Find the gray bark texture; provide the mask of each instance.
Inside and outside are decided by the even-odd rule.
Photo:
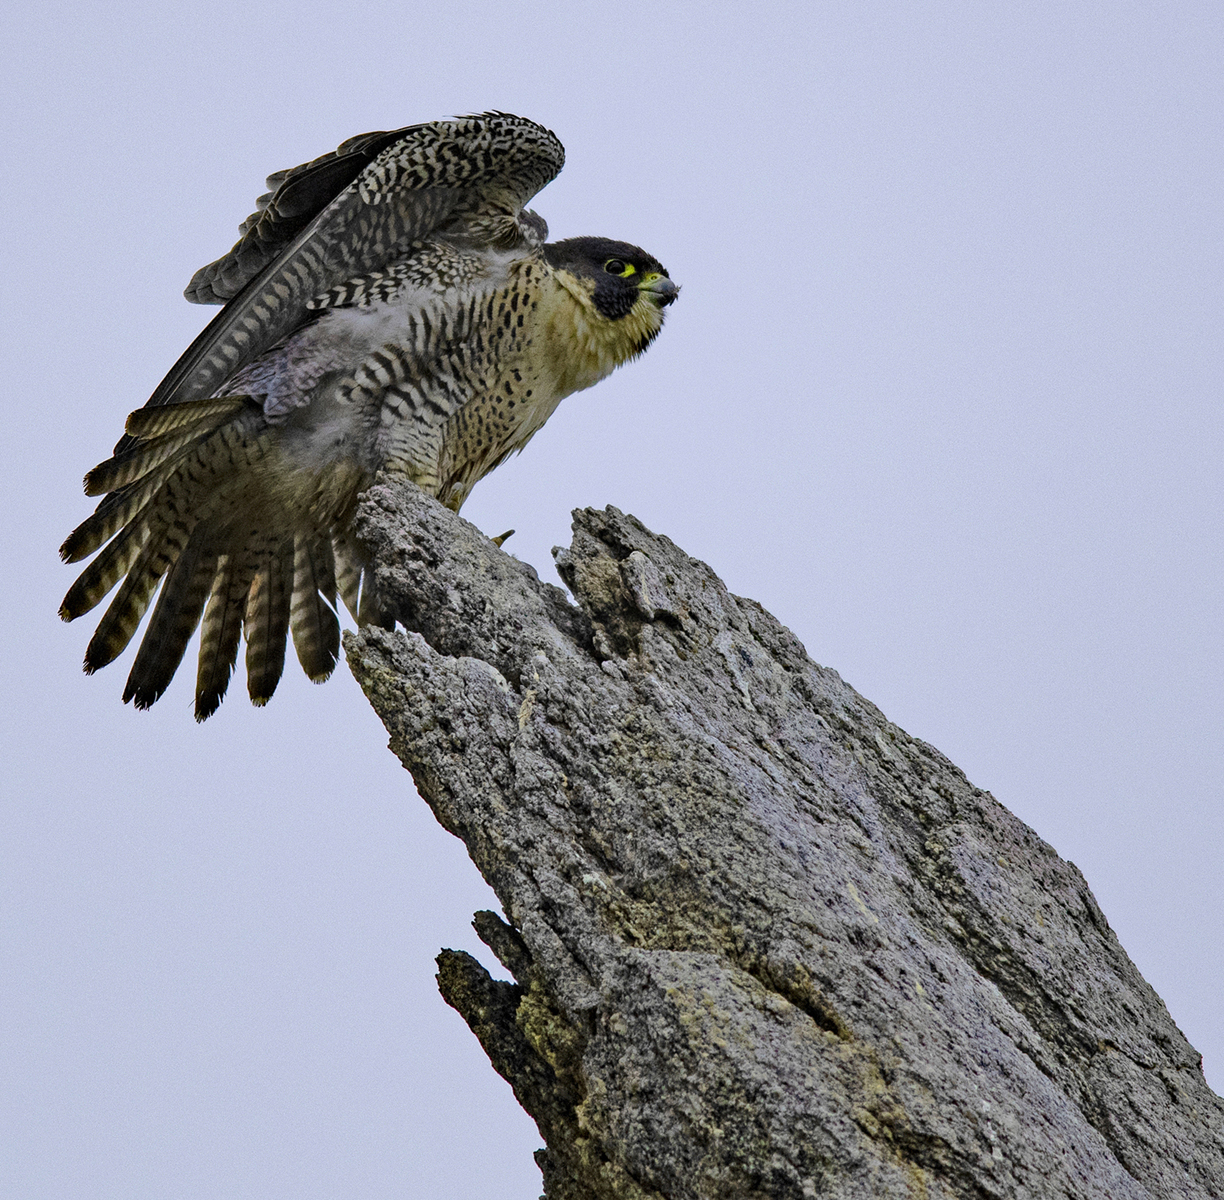
[[[509,919],[478,913],[475,927],[517,982],[496,981],[466,953],[441,953],[439,984],[538,1125],[547,1148],[538,1153],[549,1200],[859,1197],[1224,1197],[1224,1102],[1207,1088],[1197,1055],[1122,949],[1080,873],[933,748],[888,721],[755,602],[732,596],[709,568],[613,508],[575,512],[573,545],[555,557],[576,602],[409,484],[382,483],[365,497],[358,534],[374,556],[376,586],[408,633],[370,628],[347,638],[348,661],[439,822],[463,840]]]

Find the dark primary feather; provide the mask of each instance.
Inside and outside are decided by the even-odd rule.
[[[256,211],[240,225],[241,238],[227,254],[197,271],[183,294],[190,302],[204,304],[224,303],[233,298],[269,263],[288,247],[297,234],[356,178],[384,149],[418,128],[411,126],[392,131],[378,131],[349,138],[338,149],[306,163],[268,176],[269,193],[259,198]]]
[[[188,348],[152,395],[147,405],[153,407],[207,397],[235,373],[299,327],[309,314],[308,301],[317,293],[356,273],[383,265],[391,249],[412,241],[446,217],[455,199],[443,193],[404,194],[376,207],[363,203],[355,182],[334,199],[273,259],[222,310]]]

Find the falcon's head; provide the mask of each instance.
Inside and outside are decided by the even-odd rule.
[[[596,319],[616,323],[618,339],[625,338],[624,358],[635,357],[645,351],[663,326],[663,308],[675,301],[679,290],[659,261],[637,246],[601,237],[576,237],[545,245],[543,249],[547,261],[564,285],[589,308]]]

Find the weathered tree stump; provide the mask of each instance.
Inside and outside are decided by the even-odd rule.
[[[1196,1054],[1119,945],[1080,873],[934,749],[889,722],[755,602],[730,595],[711,569],[615,509],[577,511],[572,548],[557,554],[558,568],[580,606],[411,485],[386,483],[371,489],[361,508],[358,532],[375,557],[377,586],[409,633],[369,629],[347,639],[348,662],[391,734],[391,744],[444,827],[462,838],[510,920],[478,913],[475,927],[518,982],[494,981],[470,955],[443,951],[438,982],[538,1125],[548,1147],[539,1154],[549,1200],[837,1197],[1224,1197],[1224,1102],[1207,1088]]]

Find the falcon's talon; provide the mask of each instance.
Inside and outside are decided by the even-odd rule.
[[[503,546],[504,542],[510,538],[515,532],[513,528],[501,534],[490,539],[499,548]]]
[[[352,137],[332,153],[273,176],[233,250],[192,277],[188,300],[226,305],[130,421],[111,459],[88,474],[88,489],[104,499],[60,550],[69,562],[100,551],[67,594],[60,612],[68,621],[85,613],[123,580],[86,651],[87,672],[107,664],[126,648],[159,585],[162,590],[123,695],[145,709],[165,692],[196,626],[203,621],[196,699],[197,720],[214,712],[224,695],[243,634],[250,697],[265,704],[280,678],[288,633],[310,679],[326,679],[339,657],[338,595],[362,624],[389,620],[350,528],[357,498],[380,470],[399,473],[457,512],[477,481],[529,441],[565,396],[592,385],[651,345],[678,290],[658,261],[635,245],[587,236],[548,244],[546,223],[525,204],[561,170],[565,152],[555,135],[531,121],[501,112]]]

